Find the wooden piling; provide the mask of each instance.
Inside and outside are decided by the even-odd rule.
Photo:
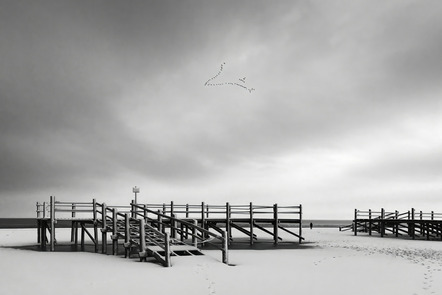
[[[197,248],[198,247],[197,240],[197,234],[196,229],[198,225],[197,220],[193,220],[193,225],[194,225],[191,230],[192,236],[192,245]]]
[[[371,237],[372,233],[372,223],[373,225],[372,220],[372,212],[370,208],[369,211],[369,234]]]
[[[273,227],[274,244],[277,245],[278,243],[278,228],[279,224],[278,213],[278,205],[276,204],[274,204],[273,209],[274,220],[273,221],[274,229]]]
[[[94,235],[94,242],[95,240],[94,249],[95,253],[98,253],[98,228],[97,211],[97,203],[95,198],[94,198],[92,203],[93,205],[93,217]]]
[[[85,249],[85,235],[86,229],[84,223],[81,223],[81,251],[84,251]],[[78,225],[77,223],[77,227],[78,229]]]
[[[226,202],[226,230],[228,238],[228,245],[230,245],[232,235],[231,226],[231,208],[229,202]]]
[[[353,227],[354,235],[357,236],[357,214],[358,210],[356,208],[354,211],[354,216]]]
[[[385,212],[384,208],[381,208],[380,226],[381,237],[383,237],[385,234]]]
[[[103,254],[107,254],[107,217],[106,219],[107,214],[106,209],[107,211],[107,207],[105,203],[102,203],[102,230],[101,228],[102,236],[102,252]]]
[[[50,236],[51,234],[50,243],[50,251],[55,251],[55,198],[56,197],[52,196],[50,198]]]
[[[118,210],[116,208],[112,208],[112,253],[113,255],[117,255],[118,251],[118,240],[117,223],[117,212]]]
[[[125,216],[125,246],[126,244],[125,251],[125,256],[126,258],[130,258],[130,249],[131,251],[130,242],[130,221],[129,214],[126,213]]]
[[[228,251],[228,243],[229,237],[227,231],[223,231],[222,234],[223,239],[222,242],[223,243],[222,250],[222,262],[226,264],[230,263],[229,262]]]
[[[253,245],[254,240],[252,239],[254,238],[253,231],[254,220],[253,215],[253,206],[252,202],[250,202],[249,207],[249,219],[250,225],[249,229],[250,233],[250,245]]]
[[[302,242],[302,221],[301,223],[302,217],[302,206],[300,203],[299,208],[299,221],[300,219],[299,228],[299,239],[298,241],[300,245]]]
[[[72,221],[71,226],[71,242],[74,242],[76,238],[74,236],[77,232],[75,231],[75,227],[76,225],[78,229],[78,225],[74,222],[76,221]],[[72,211],[71,216],[73,220],[76,216],[76,211],[75,213],[76,208],[75,204],[72,204]]]
[[[140,239],[139,243],[140,247],[140,253],[143,253],[144,259],[146,255],[147,256],[146,250],[147,252],[146,244],[146,240],[145,225],[145,221],[146,220],[142,219],[139,221],[140,225],[140,234],[139,239]]]
[[[171,262],[170,258],[171,254],[170,247],[170,238],[169,233],[165,233],[165,241],[164,239],[165,247],[165,267],[171,267]]]

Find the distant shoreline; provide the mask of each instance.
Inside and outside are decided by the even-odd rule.
[[[37,223],[36,218],[0,218],[0,229],[25,228],[37,228]],[[313,227],[322,228],[338,228],[342,226],[351,224],[352,220],[332,219],[305,219],[302,223],[303,228],[309,228],[311,222],[313,223]],[[61,228],[70,227],[70,222],[63,220],[59,220],[56,226]]]

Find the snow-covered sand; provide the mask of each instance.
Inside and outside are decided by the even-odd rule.
[[[302,246],[291,249],[259,250],[244,249],[230,251],[230,262],[236,266],[228,266],[220,262],[221,252],[205,250],[206,256],[184,257],[172,257],[173,268],[165,268],[153,263],[145,262],[141,263],[136,259],[126,259],[122,257],[84,252],[42,252],[19,249],[15,246],[36,244],[36,229],[2,229],[0,233],[0,282],[2,294],[123,294],[232,294],[340,294],[411,294],[442,294],[442,241],[416,241],[400,239],[363,236],[353,236],[351,232],[340,232],[336,229],[323,229],[303,230],[306,241]]]

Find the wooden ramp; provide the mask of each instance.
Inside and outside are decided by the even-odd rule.
[[[355,209],[354,218],[352,225],[340,228],[340,230],[345,230],[352,229],[355,236],[359,233],[367,233],[370,235],[376,233],[383,237],[388,235],[396,237],[408,237],[413,239],[442,240],[442,213],[437,213],[433,212],[427,213],[421,211],[417,212],[413,207],[410,211],[400,213],[399,211],[387,212],[382,207],[380,211],[374,211],[370,209],[367,211],[363,211]]]
[[[171,202],[167,204],[138,204],[134,202],[126,206],[109,206],[104,203],[93,202],[60,202],[51,197],[49,202],[37,203],[38,242],[43,250],[49,243],[51,252],[55,250],[57,221],[61,220],[72,222],[71,242],[78,246],[78,231],[81,230],[81,249],[84,250],[86,239],[93,243],[95,252],[99,252],[101,243],[101,253],[108,254],[108,246],[112,246],[112,255],[120,254],[119,248],[123,246],[125,256],[137,255],[141,261],[147,261],[149,256],[166,267],[171,266],[171,257],[178,256],[204,255],[201,249],[208,248],[221,250],[221,262],[228,264],[228,249],[230,244],[237,242],[236,236],[232,232],[248,237],[250,245],[260,240],[260,235],[270,236],[276,246],[283,241],[279,231],[283,231],[294,237],[294,241],[284,241],[301,243],[303,239],[302,234],[302,206],[280,206],[276,204],[269,206],[256,205],[251,203],[247,205],[208,205],[203,202],[199,205],[178,205]],[[239,238],[238,242],[242,243],[243,239]]]

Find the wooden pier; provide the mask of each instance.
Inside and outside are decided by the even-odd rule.
[[[85,250],[86,236],[93,243],[95,252],[99,252],[101,243],[101,253],[108,254],[110,245],[112,255],[117,255],[120,249],[124,249],[125,256],[137,255],[141,261],[146,261],[148,257],[152,257],[166,267],[171,266],[171,257],[185,255],[203,255],[201,249],[208,247],[219,249],[222,253],[222,262],[228,264],[228,249],[231,244],[237,242],[237,237],[232,235],[232,231],[237,231],[247,238],[248,243],[252,245],[259,240],[257,232],[270,236],[275,246],[282,241],[280,230],[288,233],[295,238],[295,242],[302,243],[302,206],[279,206],[275,204],[271,206],[264,206],[251,204],[245,205],[210,205],[203,203],[197,205],[168,203],[164,204],[138,204],[133,201],[129,206],[109,206],[104,203],[99,203],[95,199],[90,202],[60,202],[51,197],[49,202],[37,203],[37,214],[38,242],[42,250],[48,249],[53,252],[57,244],[56,235],[57,222],[63,220],[71,223],[71,243],[77,247],[80,243],[81,250]],[[81,238],[79,244],[78,235],[81,229]]]
[[[367,233],[370,235],[376,233],[383,237],[387,235],[397,237],[401,236],[405,237],[409,237],[413,239],[442,240],[442,213],[436,213],[432,211],[428,213],[417,211],[413,208],[406,212],[401,212],[397,211],[391,212],[387,212],[382,207],[380,211],[372,211],[374,210],[363,211],[355,209],[353,222],[351,226],[341,227],[340,230],[353,230],[355,236],[359,233]]]

